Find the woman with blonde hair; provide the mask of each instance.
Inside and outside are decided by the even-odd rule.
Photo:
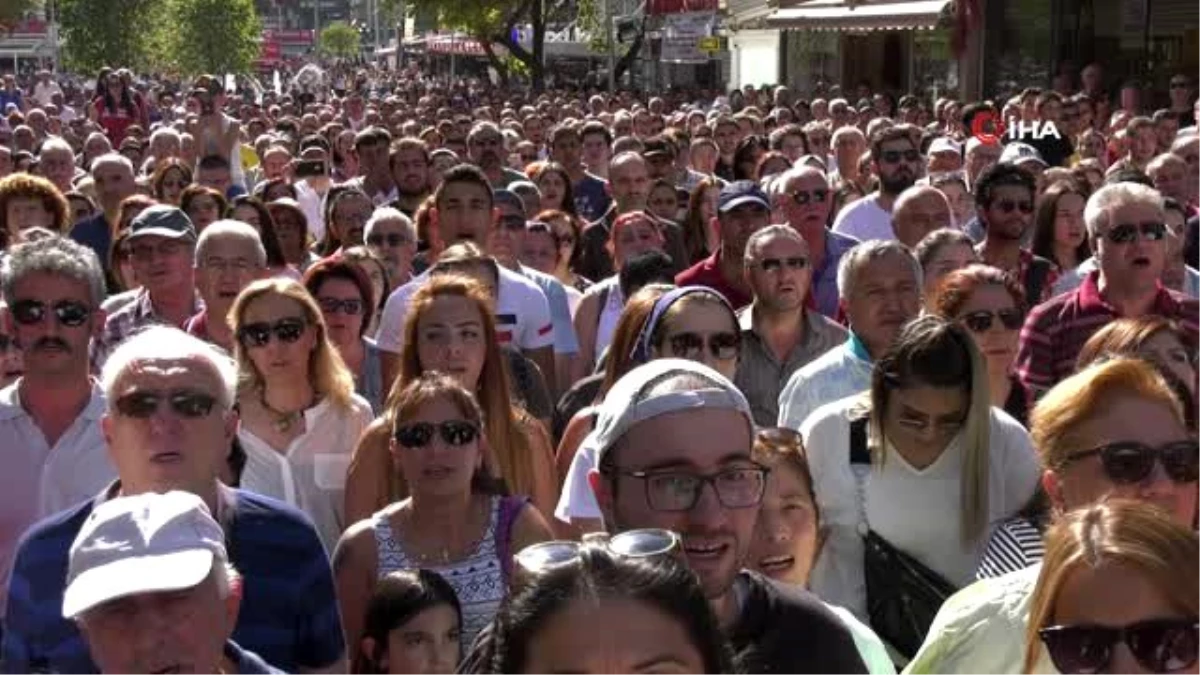
[[[1046,552],[1030,604],[1023,673],[1048,672],[1052,668],[1062,673],[1163,673],[1196,672],[1200,627],[1200,590],[1196,572],[1200,549],[1197,533],[1154,506],[1136,501],[1115,499],[1066,514],[1047,532]]]
[[[230,311],[230,326],[235,335],[234,354],[239,369],[238,404],[241,420],[238,437],[248,454],[241,487],[291,503],[310,516],[328,549],[332,550],[348,521],[342,517],[347,472],[355,443],[372,419],[371,405],[355,392],[355,380],[330,340],[320,307],[301,283],[288,279],[273,278],[254,282],[241,292]]]
[[[553,509],[556,491],[551,444],[545,428],[533,416],[511,402],[508,371],[496,337],[492,298],[481,283],[459,274],[436,274],[413,296],[405,323],[405,337],[399,372],[384,407],[384,412],[359,443],[349,470],[346,511],[350,519],[361,519],[410,493],[405,478],[387,455],[386,427],[394,421],[398,393],[427,371],[440,371],[456,378],[468,390],[475,393],[483,412],[486,435],[496,463],[489,469],[504,482],[511,494],[527,495],[539,510],[548,514]]]

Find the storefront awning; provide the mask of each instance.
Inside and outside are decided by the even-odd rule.
[[[882,31],[931,29],[936,27],[943,11],[952,0],[917,0],[898,2],[855,2],[851,0],[814,0],[778,10],[767,19],[768,26],[784,29],[827,31]]]

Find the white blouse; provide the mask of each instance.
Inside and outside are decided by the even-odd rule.
[[[964,453],[957,436],[937,460],[923,469],[915,468],[890,447],[881,465],[873,464],[865,480],[866,514],[871,530],[959,587],[970,583],[984,551],[990,529],[1025,505],[1033,494],[1041,471],[1026,429],[1002,410],[991,407],[988,498],[988,531],[969,545],[961,542],[961,470]],[[867,621],[861,521],[856,477],[851,467],[849,444],[850,412],[860,398],[855,396],[822,406],[801,426],[823,525],[828,528],[828,537],[815,564],[810,589],[827,602],[845,607]]]
[[[344,494],[346,477],[354,449],[362,433],[373,419],[370,403],[355,393],[348,411],[340,410],[326,399],[304,411],[305,433],[293,440],[284,453],[278,451],[243,426],[238,433],[248,458],[241,480],[241,488],[281,500],[298,508],[312,519],[328,553],[332,553],[344,529]]]

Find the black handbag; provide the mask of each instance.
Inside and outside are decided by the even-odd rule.
[[[867,418],[851,420],[850,432],[851,462],[858,486],[861,523],[865,528],[863,561],[868,613],[871,627],[879,636],[907,659],[911,659],[919,649],[938,611],[946,599],[957,590],[955,586],[910,555],[894,546],[870,528],[866,516],[864,474],[869,470],[871,459],[866,437]]]

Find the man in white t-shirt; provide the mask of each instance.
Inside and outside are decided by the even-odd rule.
[[[50,72],[46,70],[41,70],[38,75],[38,80],[34,87],[33,98],[40,106],[45,107],[51,104],[55,93],[62,95],[62,89],[52,77]]]
[[[553,329],[548,300],[535,283],[518,274],[500,267],[496,292],[496,323],[497,337],[501,344],[512,343],[534,361],[550,383],[554,373]],[[435,205],[430,214],[434,225],[446,246],[469,241],[487,251],[490,231],[498,213],[494,206],[492,190],[483,174],[471,165],[459,165],[447,171],[435,195]],[[383,381],[390,384],[399,372],[403,347],[403,325],[410,299],[427,278],[426,274],[417,277],[392,293],[387,300],[376,337],[377,343],[382,352]]]
[[[920,175],[924,160],[906,129],[889,127],[878,131],[871,139],[871,152],[873,168],[879,179],[879,189],[867,196],[850,204],[839,213],[833,226],[833,231],[863,241],[880,239],[891,240],[896,238],[892,225],[892,209],[899,194],[912,185]]]

